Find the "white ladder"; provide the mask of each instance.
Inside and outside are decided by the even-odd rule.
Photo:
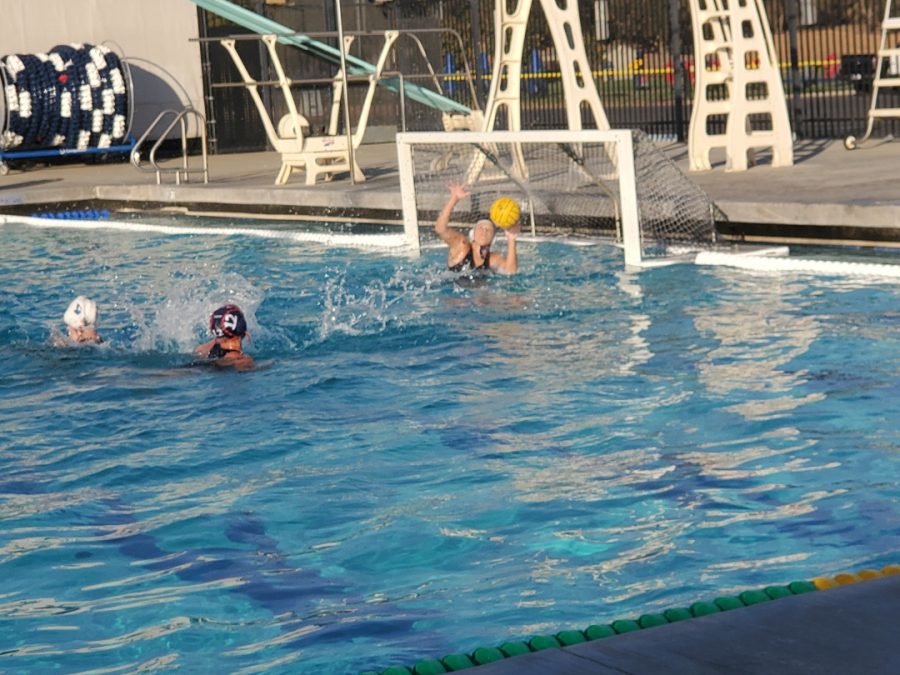
[[[778,59],[763,1],[691,0],[690,6],[695,47],[696,81],[688,147],[690,171],[705,171],[711,169],[710,151],[714,149],[725,149],[726,171],[744,171],[753,163],[755,150],[769,148],[772,156],[771,167],[793,166],[793,140]],[[754,119],[772,128],[766,130],[752,128]]]
[[[846,150],[853,150],[870,137],[873,130],[875,119],[900,118],[900,108],[878,107],[880,89],[890,89],[900,87],[900,73],[888,76],[882,76],[884,65],[893,58],[900,60],[900,17],[892,17],[892,0],[886,0],[884,15],[882,25],[880,45],[875,62],[875,69],[870,107],[867,114],[867,128],[862,138],[858,140],[852,134],[843,139]],[[889,41],[897,46],[888,47]]]

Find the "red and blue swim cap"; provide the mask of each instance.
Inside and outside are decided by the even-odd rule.
[[[210,331],[220,338],[227,337],[242,337],[246,335],[247,330],[247,326],[245,318],[241,310],[235,305],[229,304],[216,309],[210,317]]]

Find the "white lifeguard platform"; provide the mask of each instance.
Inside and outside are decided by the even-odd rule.
[[[725,149],[726,171],[744,171],[753,163],[754,151],[762,149],[771,149],[773,167],[793,166],[793,140],[779,65],[770,27],[762,0],[731,2],[727,0],[690,0],[695,52],[696,83],[689,135],[689,166],[691,171],[711,170],[710,152],[716,149]]]
[[[872,86],[872,96],[867,115],[867,128],[861,140],[850,134],[844,140],[844,144],[847,150],[853,150],[870,138],[874,128],[874,123],[876,119],[900,118],[900,108],[889,106],[880,107],[879,103],[883,93],[900,88],[900,74],[895,73],[881,74],[886,71],[891,71],[886,65],[900,61],[900,16],[894,16],[893,0],[886,0],[881,29],[880,43],[874,66],[875,70]]]

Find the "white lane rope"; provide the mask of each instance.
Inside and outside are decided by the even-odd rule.
[[[132,232],[146,232],[170,235],[194,235],[251,236],[322,244],[328,246],[386,249],[405,249],[409,247],[403,234],[357,234],[275,230],[262,228],[170,225],[133,221],[99,220],[69,220],[63,219],[0,215],[0,224],[22,224],[38,228],[86,230],[105,229]]]

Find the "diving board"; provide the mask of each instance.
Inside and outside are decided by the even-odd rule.
[[[195,4],[202,8],[260,35],[274,35],[279,43],[297,47],[338,66],[341,62],[341,52],[338,48],[298,33],[284,25],[226,0],[190,0]],[[404,96],[444,113],[469,115],[473,111],[466,106],[437,92],[406,81],[403,85]],[[345,57],[348,73],[356,75],[374,75],[377,67],[362,59],[346,53]],[[399,91],[401,86],[399,78],[384,78],[377,83],[394,91]]]

